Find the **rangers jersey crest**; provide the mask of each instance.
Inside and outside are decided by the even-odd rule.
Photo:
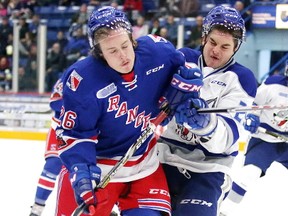
[[[67,83],[66,83],[69,88],[73,91],[76,91],[78,87],[79,86],[82,79],[83,79],[76,71],[75,69],[71,74],[67,81]]]

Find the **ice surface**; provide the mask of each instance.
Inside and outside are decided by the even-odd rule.
[[[44,163],[44,155],[45,141],[39,141],[0,139],[0,168],[0,182],[1,204],[2,209],[0,215],[7,215],[28,216],[30,212],[30,207],[34,201],[34,197],[39,176],[42,170]],[[243,201],[239,206],[238,211],[236,216],[288,216],[288,170],[279,164],[273,163],[264,178],[259,179],[247,193]],[[48,200],[42,216],[53,216],[54,214],[56,195],[56,190],[54,190]],[[244,157],[240,154],[235,162],[234,172],[236,172],[243,158]]]

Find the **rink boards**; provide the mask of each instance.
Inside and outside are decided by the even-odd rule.
[[[50,109],[49,104],[49,96],[29,95],[20,95],[0,95],[0,138],[11,139],[34,140],[45,140],[47,135],[48,130],[50,126],[53,113]]]

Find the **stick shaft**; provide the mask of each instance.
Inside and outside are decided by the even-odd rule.
[[[280,109],[288,109],[288,105],[278,105],[280,106],[275,105],[275,106],[264,105],[262,106],[244,106],[240,107],[222,108],[206,108],[198,109],[197,112],[200,113],[225,113],[246,112],[259,110],[263,110]]]
[[[274,137],[275,138],[276,138],[284,142],[288,142],[288,137],[281,134],[275,132],[269,131],[266,129],[262,127],[258,127],[258,131],[262,133],[267,134]]]
[[[129,159],[130,159],[139,148],[148,138],[152,134],[153,134],[156,128],[167,116],[170,110],[168,106],[169,105],[165,106],[152,123],[151,122],[147,129],[145,129],[135,143],[132,144],[126,153],[116,164],[107,174],[100,182],[95,190],[98,188],[105,188],[112,178],[117,172],[120,168],[124,166]],[[80,216],[83,212],[86,207],[86,205],[84,202],[78,206],[71,215],[75,216]]]

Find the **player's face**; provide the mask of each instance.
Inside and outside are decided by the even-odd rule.
[[[135,54],[132,43],[127,32],[123,32],[119,33],[120,32],[110,31],[109,36],[99,42],[102,52],[103,56],[107,62],[109,66],[118,72],[124,74],[131,72],[134,66]]]
[[[207,41],[203,42],[205,45],[203,51],[204,58],[207,66],[215,69],[224,66],[234,53],[235,49],[234,48],[235,46],[233,38],[231,34],[225,33],[222,32],[215,29],[214,29],[207,35],[206,40]]]

